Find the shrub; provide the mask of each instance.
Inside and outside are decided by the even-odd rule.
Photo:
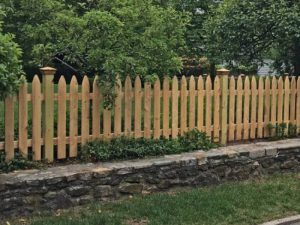
[[[0,173],[6,173],[11,172],[15,170],[23,170],[27,169],[40,168],[41,166],[41,164],[37,162],[33,162],[26,159],[19,153],[17,153],[14,159],[9,161],[6,161],[5,158],[5,154],[4,152],[0,152]]]
[[[172,154],[176,154],[184,152],[188,152],[196,150],[207,150],[215,146],[206,135],[206,134],[195,129],[191,131],[186,133],[178,139],[167,139],[163,138],[159,139],[150,139],[140,138],[136,139],[132,138],[124,137],[115,138],[109,141],[103,140],[99,140],[91,142],[84,146],[81,152],[80,158],[83,160],[102,161],[114,160],[123,159],[128,159],[143,158],[147,156],[156,156]]]

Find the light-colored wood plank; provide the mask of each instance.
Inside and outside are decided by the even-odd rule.
[[[270,80],[269,76],[267,76],[265,82],[265,88],[264,105],[264,137],[269,137],[269,132],[268,125],[270,122],[270,90]]]
[[[122,84],[119,78],[118,77],[116,83],[115,88],[116,96],[114,104],[114,135],[117,137],[121,135],[121,128],[122,108]]]
[[[165,138],[169,138],[170,134],[169,129],[170,131],[169,122],[169,108],[170,92],[169,81],[168,77],[165,77],[163,81],[163,135]]]
[[[81,106],[82,110],[81,115],[81,144],[84,145],[85,145],[88,140],[89,142],[89,130],[90,124],[89,126],[90,118],[90,97],[89,99],[90,89],[89,81],[87,77],[88,76],[85,76],[82,83],[82,101]]]
[[[176,76],[174,76],[172,82],[172,137],[173,139],[177,138],[178,134],[178,99],[179,95],[178,88],[178,80]]]
[[[272,81],[272,88],[271,92],[272,96],[271,111],[271,125],[274,126],[276,125],[277,113],[277,89],[278,91],[277,86],[278,88],[277,84],[277,80],[275,76],[273,76]],[[270,135],[273,136],[275,135],[275,131],[273,128]]]
[[[183,76],[181,80],[181,84],[180,101],[180,113],[181,111],[180,118],[180,134],[183,135],[186,131],[187,133],[187,82],[185,76]]]
[[[243,81],[241,76],[238,77],[237,86],[237,99],[236,116],[236,140],[238,140],[238,141],[242,139],[242,131],[243,127],[242,124],[243,106]]]
[[[296,123],[296,94],[297,90],[296,83],[296,79],[293,75],[291,82],[291,90],[290,94],[291,92],[290,99],[290,123],[293,125],[297,124]]]
[[[218,76],[216,76],[214,82],[214,98],[213,117],[213,141],[217,143],[220,141],[220,102],[221,90],[220,77]]]
[[[250,77],[246,76],[244,86],[244,117],[243,121],[244,125],[244,133],[243,138],[244,140],[248,140],[249,138],[249,115],[250,97],[250,83],[249,78]]]
[[[226,70],[220,73],[221,80],[221,107],[220,111],[221,115],[221,120],[220,124],[221,134],[220,142],[223,146],[224,145],[227,143],[228,135],[228,78],[229,72],[230,71]]]
[[[258,91],[258,108],[257,121],[258,125],[257,132],[257,137],[259,138],[263,138],[263,120],[264,98],[264,81],[262,77],[259,78]]]
[[[204,111],[204,105],[203,101],[204,93],[204,85],[203,78],[201,75],[198,79],[197,90],[198,94],[197,105],[197,127],[199,131],[204,131],[203,125]]]
[[[257,84],[255,76],[253,76],[251,82],[251,118],[250,133],[250,137],[251,139],[255,139],[256,137],[256,132],[257,114]]]
[[[54,74],[51,75],[49,74],[43,76],[43,93],[44,97],[43,106],[43,132],[44,144],[45,158],[48,162],[52,162],[54,159],[54,144],[53,140],[54,136],[54,91],[53,82]]]
[[[234,134],[235,136],[235,80],[234,76],[232,76],[230,77],[229,92],[229,125],[228,140],[230,141],[234,141],[235,137]]]
[[[57,127],[58,143],[57,158],[60,159],[65,159],[66,157],[66,82],[64,76],[61,76],[58,85],[58,123]]]
[[[161,105],[160,96],[160,81],[161,80],[157,79],[154,84],[154,130],[153,135],[154,133],[154,138],[157,139],[160,137],[160,103]]]
[[[14,101],[13,96],[9,96],[5,98],[5,148],[6,160],[9,160],[7,161],[14,159]]]
[[[100,127],[101,119],[100,121],[101,116],[100,109],[101,99],[102,101],[101,91],[99,85],[99,76],[96,76],[93,82],[93,91],[92,96],[93,94],[92,109],[92,132],[93,140],[95,140],[99,138],[100,136]]]
[[[300,77],[298,77],[297,84],[297,98],[296,113],[296,123],[298,130],[297,128],[298,132],[299,135],[300,131]]]
[[[191,76],[189,82],[189,130],[193,130],[195,127],[195,112],[196,114],[195,107],[195,94],[195,81],[194,76]]]
[[[289,116],[290,104],[289,106],[290,100],[290,81],[288,76],[286,76],[284,84],[284,123],[286,124],[287,128],[285,131],[286,136],[288,134],[289,120]]]
[[[277,122],[279,125],[283,123],[283,99],[284,93],[283,84],[283,80],[281,76],[278,81],[278,107],[277,105],[278,111],[277,118]]]
[[[128,136],[132,135],[131,134],[132,126],[132,87],[131,80],[129,76],[127,76],[125,82],[125,92],[124,90],[125,98],[125,105],[124,128],[124,134]]]
[[[22,83],[19,89],[19,94],[18,98],[19,102],[19,110],[18,108],[19,114],[19,149],[23,157],[27,158],[28,154],[28,146],[27,142],[28,136],[28,110],[27,91],[27,82],[23,82],[25,83]]]
[[[134,91],[134,103],[135,107],[134,122],[134,134],[135,138],[139,138],[142,137],[141,128],[141,112],[142,98],[141,81],[139,76],[137,76],[135,80]]]
[[[70,143],[70,147],[69,156],[72,157],[76,157],[77,155],[77,147],[78,125],[78,85],[77,81],[76,76],[73,76],[71,80],[70,87],[70,120],[69,129]]]
[[[211,78],[209,75],[206,80],[205,90],[206,92],[206,104],[205,111],[206,109],[205,118],[205,130],[208,137],[211,137],[211,122],[212,110],[211,104],[212,98],[212,85]]]
[[[149,139],[150,137],[151,139],[151,84],[148,82],[145,83],[144,92],[144,137]]]
[[[42,111],[41,104],[42,104],[41,97],[42,99],[41,92],[41,84],[39,79],[37,75],[36,75],[33,80],[32,85],[32,118],[34,118],[32,121],[32,140],[33,160],[37,161],[42,159],[41,158],[41,148],[42,140],[41,138],[42,134],[41,130],[42,124],[42,119],[41,121],[42,114],[41,109]]]
[[[104,139],[110,139],[111,131],[111,110],[108,108],[104,108],[103,113],[103,129]]]

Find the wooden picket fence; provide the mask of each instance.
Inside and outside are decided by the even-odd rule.
[[[222,143],[268,137],[275,134],[270,134],[268,124],[274,125],[284,123],[298,126],[297,132],[300,133],[300,78],[262,77],[258,79],[254,77],[228,77],[229,71],[221,70],[212,82],[211,76],[194,78],[193,76],[187,79],[184,75],[180,80],[175,76],[171,79],[166,77],[162,82],[158,80],[152,85],[148,83],[143,84],[138,76],[133,83],[128,76],[123,86],[120,81],[116,87],[116,97],[113,106],[109,109],[103,109],[103,100],[96,76],[91,86],[88,78],[84,77],[82,84],[78,85],[76,77],[72,78],[70,85],[67,85],[63,75],[59,80],[57,93],[55,93],[52,81],[55,70],[50,68],[44,68],[43,72],[44,76],[42,84],[36,75],[32,83],[31,93],[28,93],[28,84],[22,84],[17,97],[7,97],[5,101],[5,140],[0,143],[0,150],[5,151],[7,159],[13,159],[17,148],[24,156],[31,155],[32,160],[41,160],[45,159],[49,161],[76,157],[81,146],[89,141],[101,138],[108,139],[123,135],[135,137],[156,138],[176,138],[187,131],[195,128],[205,132],[213,141]],[[18,119],[14,112],[15,105],[18,105]],[[17,130],[15,123],[17,118]]]

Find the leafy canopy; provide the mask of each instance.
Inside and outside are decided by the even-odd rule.
[[[1,27],[2,23],[0,19],[0,99],[3,99],[7,96],[12,94],[17,91],[20,83],[20,76],[22,72],[20,58],[22,53],[19,47],[13,40],[14,36],[11,34],[4,34]],[[0,14],[3,15],[1,12],[0,10]]]
[[[72,0],[4,0],[4,8],[9,12],[5,18],[5,29],[16,35],[17,41],[28,54],[24,55],[24,60],[27,65],[32,62],[37,66],[49,65],[55,58],[62,60],[83,72],[92,74],[99,73],[105,81],[113,84],[117,74],[124,76],[128,74],[135,76],[139,74],[144,78],[150,75],[169,75],[179,71],[182,67],[179,55],[180,50],[186,46],[184,37],[189,19],[188,14],[180,13],[169,7],[164,8],[148,0],[87,0],[79,2]]]
[[[292,67],[295,73],[300,73],[300,4],[299,0],[268,0],[264,1],[258,0],[224,0],[214,12],[214,15],[205,22],[207,52],[211,59],[218,63],[224,60],[233,66],[233,61],[238,64],[242,64],[248,66],[255,66],[260,65],[265,58],[270,58],[275,60],[276,68],[283,71],[292,72]]]

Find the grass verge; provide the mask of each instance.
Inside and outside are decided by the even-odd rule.
[[[37,217],[26,220],[22,219],[22,224],[39,225],[128,225],[232,225],[246,225],[259,224],[267,221],[300,213],[300,179],[299,174],[286,174],[250,181],[226,184],[215,187],[211,187],[189,190],[171,194],[169,193],[135,197],[131,199],[119,202],[113,203],[91,205],[87,207],[58,212],[54,215]],[[17,222],[10,224],[19,224]]]

